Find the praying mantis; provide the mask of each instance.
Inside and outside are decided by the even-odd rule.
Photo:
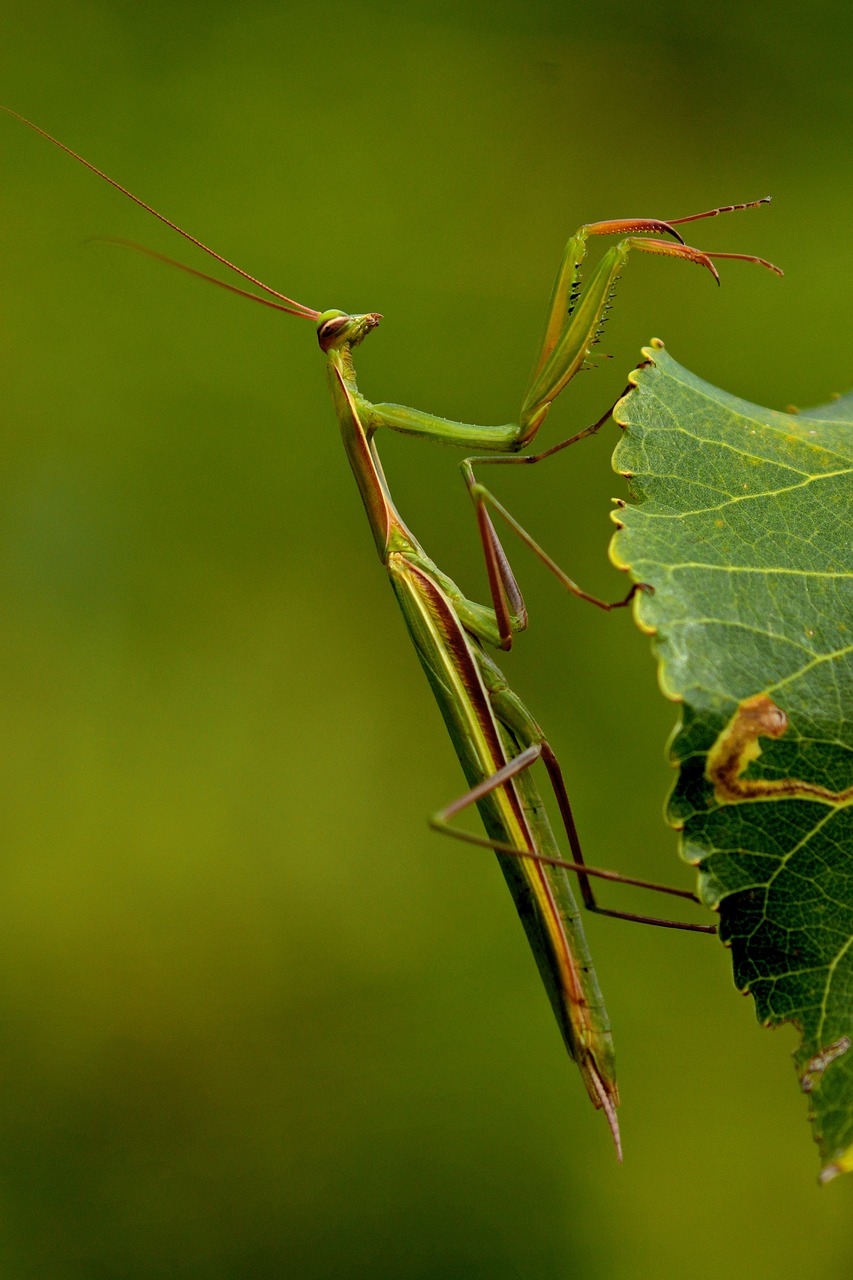
[[[621,601],[605,602],[584,591],[562,570],[477,477],[477,468],[491,464],[537,464],[598,431],[611,416],[612,407],[596,422],[539,454],[523,452],[534,440],[556,398],[582,368],[596,342],[619,277],[632,251],[664,255],[701,265],[720,281],[713,259],[739,259],[779,271],[764,259],[740,253],[706,253],[685,244],[677,225],[765,204],[766,199],[728,206],[677,219],[627,218],[584,225],[569,239],[553,285],[542,342],[517,422],[492,427],[460,423],[404,406],[367,401],[358,386],[352,353],[383,319],[378,313],[349,314],[338,310],[318,310],[290,299],[225,259],[18,112],[3,108],[252,286],[244,289],[147,249],[143,252],[231,291],[314,324],[347,457],[361,495],[374,541],[470,788],[430,820],[437,831],[495,851],[531,947],[569,1055],[576,1064],[594,1106],[604,1111],[621,1161],[621,1142],[616,1110],[619,1103],[610,1026],[568,875],[576,874],[584,907],[605,915],[700,932],[714,932],[713,926],[657,919],[603,908],[596,899],[592,879],[613,880],[694,900],[696,895],[586,865],[559,761],[541,727],[506,680],[485,647],[509,650],[515,635],[527,626],[526,606],[492,518],[497,516],[532,550],[570,593],[606,610],[625,607],[642,586],[634,586]],[[490,590],[489,606],[470,599],[430,558],[395,507],[375,442],[382,428],[465,449],[462,476],[474,506]],[[531,766],[544,765],[571,857],[562,854]],[[591,237],[616,236],[582,287],[580,277]],[[473,804],[478,808],[487,835],[479,836],[453,827],[455,815]]]

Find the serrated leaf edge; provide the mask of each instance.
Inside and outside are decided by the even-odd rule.
[[[653,656],[656,663],[658,684],[664,697],[669,701],[683,707],[684,698],[669,685],[667,677],[667,662],[656,641],[660,629],[641,617],[642,593],[637,593],[632,604],[633,619],[638,630],[652,639]],[[643,372],[651,366],[656,366],[655,353],[666,349],[663,340],[653,338],[648,346],[641,349],[644,360],[628,375],[628,389],[615,405],[612,414],[613,420],[622,431],[630,424],[619,414],[622,407],[636,390]],[[701,891],[703,874],[699,866],[702,857],[692,859],[685,854],[684,820],[672,821],[669,816],[670,800],[677,784],[677,777],[670,788],[666,799],[664,814],[667,824],[677,832],[677,853],[683,862],[697,869],[697,882],[702,900],[711,911],[719,914],[721,897],[712,903]],[[632,567],[619,553],[619,535],[625,527],[619,515],[629,503],[624,499],[616,497],[610,517],[616,527],[608,547],[608,556],[615,568],[637,580]],[[845,1173],[853,1172],[853,1143],[823,1163],[818,1175],[818,1184],[824,1185]],[[685,720],[681,709],[667,743],[667,757],[674,770],[680,769],[682,761],[672,755],[671,747],[678,737]],[[616,461],[621,440],[617,444],[612,457],[613,471],[624,478],[630,491],[633,474],[621,468]],[[801,1036],[802,1029],[793,1017],[764,1022],[760,1025],[766,1027],[792,1025]],[[745,995],[751,995],[748,986],[741,988],[735,987]],[[814,1113],[810,1108],[808,1119],[814,1121]],[[799,1081],[805,1092],[810,1092],[804,1087],[802,1074]],[[730,951],[730,943],[723,941],[724,947]],[[643,505],[640,499],[635,505]]]

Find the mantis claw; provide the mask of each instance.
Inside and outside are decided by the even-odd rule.
[[[709,270],[716,280],[720,284],[719,274],[708,254],[683,243],[673,244],[667,241],[655,239],[637,239],[631,238],[630,243],[632,247],[645,252],[683,258],[705,267]]]
[[[583,229],[590,235],[633,235],[638,233],[653,232],[671,235],[680,245],[685,243],[681,235],[670,222],[656,219],[640,218],[608,220],[589,224]]]

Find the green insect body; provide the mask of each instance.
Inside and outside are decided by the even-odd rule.
[[[576,1063],[595,1107],[604,1109],[621,1159],[616,1108],[619,1102],[609,1023],[569,879],[576,872],[585,907],[604,914],[649,923],[713,933],[713,926],[686,924],[600,908],[590,879],[603,878],[692,898],[690,891],[666,888],[589,867],[584,861],[560,766],[539,725],[503,677],[484,646],[510,649],[514,635],[528,625],[524,602],[492,520],[494,512],[534,551],[568,591],[605,609],[626,606],[637,588],[612,605],[588,594],[573,582],[476,478],[475,466],[539,462],[598,430],[610,416],[610,409],[594,424],[537,455],[525,454],[556,398],[586,362],[596,342],[617,281],[632,250],[684,259],[706,268],[719,280],[713,258],[738,258],[779,270],[750,254],[706,253],[685,244],[676,225],[767,202],[762,200],[672,220],[637,218],[589,224],[570,237],[555,281],[534,373],[516,422],[493,427],[460,423],[399,405],[369,403],[358,390],[352,352],[378,324],[382,316],[315,310],[284,296],[214,252],[59,141],[8,108],[3,108],[266,295],[262,296],[148,250],[141,251],[227,289],[316,324],[344,446],[366,510],[374,539],[470,789],[431,819],[436,828],[465,841],[494,849],[513,897],[570,1056]],[[393,502],[376,447],[376,434],[383,428],[456,446],[483,456],[467,457],[461,467],[476,513],[490,587],[491,605],[470,601],[430,559],[403,521]],[[537,761],[544,765],[569,846],[570,858],[562,854],[531,768]],[[616,235],[619,241],[605,252],[582,289],[580,276],[590,236]],[[477,806],[487,834],[480,838],[452,827],[451,818],[471,803]]]

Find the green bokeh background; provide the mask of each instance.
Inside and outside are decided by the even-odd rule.
[[[0,120],[0,338],[2,346],[0,733],[0,1266],[4,1280],[511,1277],[716,1277],[729,1269],[774,1280],[847,1277],[853,1266],[852,1181],[816,1189],[817,1164],[789,1056],[794,1032],[760,1033],[717,942],[594,919],[588,926],[617,1038],[626,1162],[622,1168],[568,1061],[494,860],[429,834],[425,815],[460,791],[462,778],[378,562],[338,439],[312,329],[86,239],[123,235],[203,265],[174,236],[11,120]],[[848,296],[853,158],[850,24],[842,4],[583,5],[435,0],[433,4],[7,3],[3,18],[2,97],[242,265],[309,305],[385,313],[358,361],[365,393],[473,421],[505,421],[516,412],[562,243],[581,221],[621,215],[673,215],[773,192],[774,207],[695,228],[703,247],[752,251],[782,262],[786,279],[726,263],[722,290],[692,266],[647,257],[630,263],[606,337],[611,362],[577,380],[547,425],[547,444],[599,416],[654,333],[697,374],[772,407],[819,402],[853,383]],[[606,617],[571,600],[521,551],[516,554],[533,624],[505,666],[562,755],[589,858],[636,875],[690,881],[660,814],[670,775],[662,747],[676,712],[659,697],[648,645],[626,616]],[[585,587],[615,597],[625,582],[606,562],[613,432],[532,471],[499,477],[501,494]],[[399,506],[439,562],[475,595],[486,590],[471,516],[453,453],[398,437],[383,447]]]

